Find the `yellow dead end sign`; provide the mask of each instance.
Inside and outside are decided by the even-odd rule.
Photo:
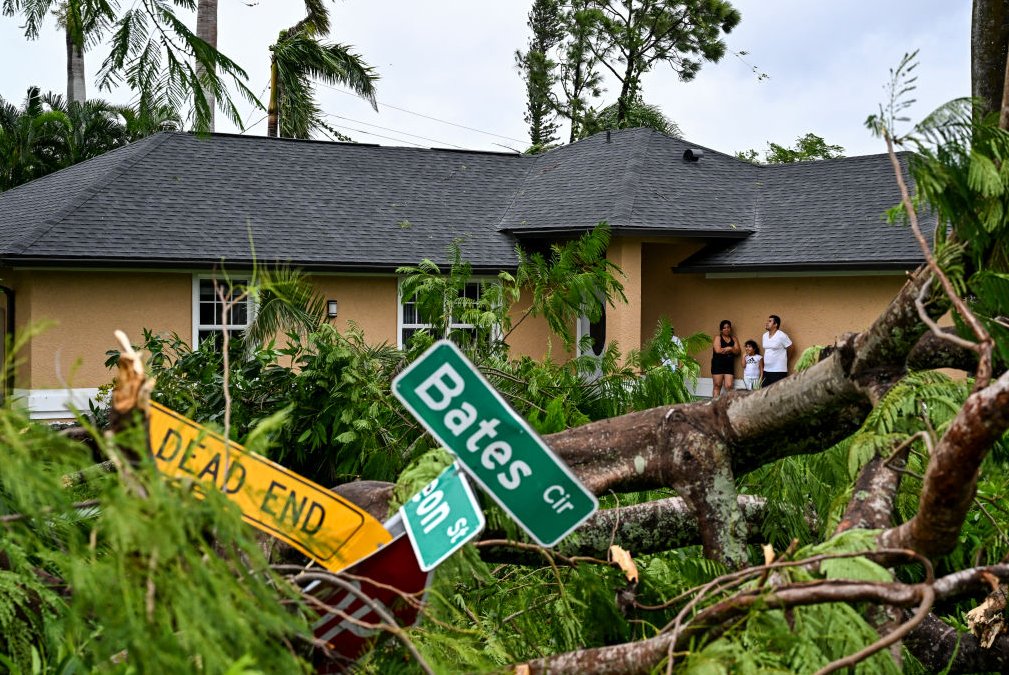
[[[238,505],[246,521],[261,530],[295,547],[331,571],[340,571],[393,540],[388,531],[371,515],[330,491],[235,443],[229,443],[225,453],[224,437],[153,401],[149,408],[149,435],[151,452],[160,471],[170,477],[190,479],[200,483],[211,484]]]

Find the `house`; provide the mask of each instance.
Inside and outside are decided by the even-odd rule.
[[[49,321],[57,323],[30,338],[11,386],[37,417],[64,417],[68,402],[80,405],[111,377],[103,362],[116,327],[139,339],[142,328],[173,332],[192,340],[217,328],[210,278],[222,266],[236,279],[254,263],[288,262],[308,272],[322,295],[338,302],[337,327],[354,321],[371,341],[397,343],[417,325],[410,306],[401,304],[396,268],[428,259],[447,265],[449,244],[457,240],[476,274],[491,274],[516,266],[515,243],[532,246],[571,237],[607,220],[614,234],[607,256],[622,268],[628,303],[607,309],[604,334],[626,351],[649,339],[660,317],[668,317],[679,334],[716,333],[719,319],[730,318],[740,339],[760,337],[767,314],[778,314],[796,344],[793,360],[805,346],[832,342],[841,332],[865,328],[923,258],[907,228],[884,222],[883,213],[900,199],[887,156],[880,155],[763,167],[644,128],[605,132],[539,156],[290,140],[220,134],[202,137],[164,132],[0,194],[0,277],[6,333]],[[546,325],[526,321],[510,340],[515,353],[541,355],[547,344]]]

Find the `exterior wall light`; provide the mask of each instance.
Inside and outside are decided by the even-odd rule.
[[[327,318],[332,319],[336,318],[338,314],[338,301],[334,299],[327,300]]]

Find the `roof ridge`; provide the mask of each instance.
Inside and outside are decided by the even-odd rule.
[[[880,153],[865,154],[827,158],[808,159],[791,162],[759,163],[754,165],[761,168],[770,168],[775,169],[779,168],[828,164],[833,163],[849,162],[860,160],[877,160],[882,157],[889,157],[889,152],[878,152]],[[899,158],[908,157],[917,154],[912,150],[898,150],[894,149],[894,154]]]
[[[520,194],[522,194],[528,180],[534,169],[538,164],[537,160],[541,157],[547,155],[544,153],[539,156],[532,159],[535,161],[526,162],[527,167],[521,181],[512,191],[507,204],[501,213],[495,225],[495,230],[500,231],[506,230],[505,223],[507,216],[511,213],[512,209]]]
[[[630,227],[633,215],[633,209],[637,196],[636,186],[640,188],[640,169],[643,163],[644,156],[649,148],[657,132],[650,128],[646,133],[644,146],[643,150],[635,144],[625,164],[625,169],[621,186],[621,191],[615,202],[614,215],[622,215],[625,219],[624,224]],[[620,214],[620,210],[626,210],[625,214]],[[614,227],[619,227],[615,223],[609,223]]]
[[[79,208],[99,193],[98,185],[106,186],[120,176],[126,169],[131,168],[174,135],[168,132],[156,134],[150,137],[150,147],[144,151],[138,151],[134,157],[126,159],[117,167],[108,171],[101,178],[97,179],[73,199],[68,200],[63,209],[59,210],[57,214],[43,222],[33,231],[24,237],[21,243],[10,247],[8,255],[17,255],[21,254],[37,242],[56,226],[59,222],[71,212]],[[141,143],[148,139],[142,139],[136,143]]]

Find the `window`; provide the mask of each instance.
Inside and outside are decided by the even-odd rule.
[[[412,335],[421,330],[429,330],[433,328],[430,318],[423,316],[414,298],[402,299],[400,304],[399,331],[399,347],[401,348],[407,345]],[[472,324],[457,322],[454,318],[449,324],[449,338],[457,341],[461,339],[466,342],[471,342],[477,338],[477,327]],[[467,282],[462,295],[473,304],[481,298],[483,283],[479,282]],[[442,335],[434,335],[435,339],[441,339]],[[463,339],[462,335],[469,335]]]
[[[215,278],[194,276],[193,321],[194,349],[208,338],[220,341],[221,331],[225,329],[224,320],[224,305],[218,293],[218,287],[225,291],[225,299],[230,303],[234,301],[229,310],[228,323],[229,334],[233,336],[240,334],[249,324],[254,314],[252,300],[248,297],[234,302],[241,295],[248,281],[244,279],[235,279],[225,282],[218,280],[215,286]],[[230,295],[228,291],[229,283],[231,288]]]

